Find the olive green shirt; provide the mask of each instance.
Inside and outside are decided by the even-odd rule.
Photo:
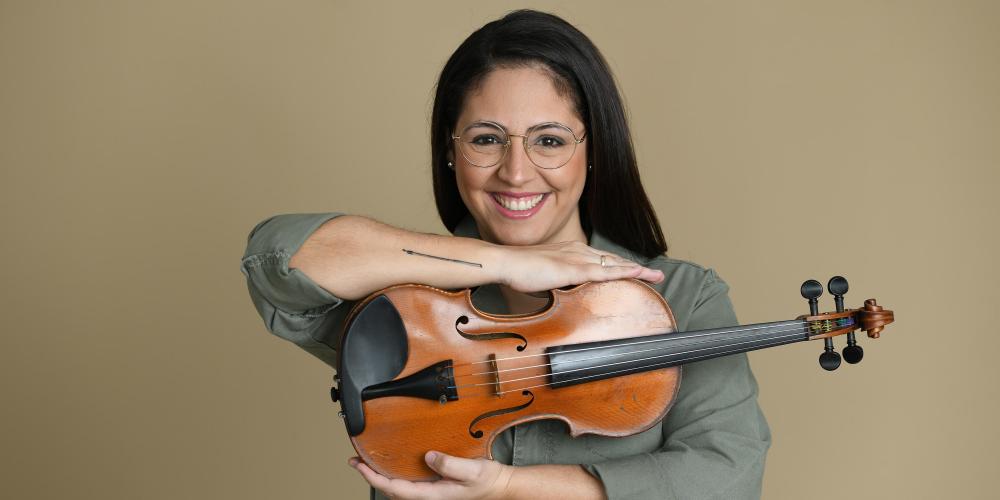
[[[498,436],[493,447],[494,459],[510,465],[559,464],[581,464],[603,483],[608,499],[738,499],[759,498],[770,431],[757,402],[758,387],[744,353],[689,364],[682,367],[682,380],[675,404],[661,424],[633,436],[618,438],[585,435],[572,439],[562,421],[546,420],[517,425]],[[263,221],[252,230],[242,265],[252,300],[270,332],[291,341],[333,367],[336,363],[335,345],[352,302],[334,296],[299,271],[288,267],[289,260],[311,233],[338,213],[281,215]],[[737,320],[727,293],[729,288],[713,271],[694,264],[661,256],[649,259],[629,251],[594,232],[588,244],[594,248],[620,255],[664,272],[665,280],[653,286],[667,301],[675,316],[678,332],[736,325]],[[473,295],[474,304],[483,311],[505,313],[506,305],[495,284],[479,287]],[[456,228],[455,236],[480,238],[474,222],[468,217]]]

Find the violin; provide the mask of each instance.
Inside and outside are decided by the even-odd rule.
[[[884,327],[894,321],[894,315],[869,298],[859,309],[844,309],[843,298],[848,289],[847,279],[837,276],[828,281],[828,289],[835,299],[836,312],[818,313],[818,300],[824,287],[814,279],[804,282],[800,294],[809,301],[810,314],[788,320],[677,333],[672,311],[662,296],[648,285],[635,279],[588,283],[549,292],[549,305],[541,311],[518,315],[492,315],[474,308],[470,290],[451,292],[424,285],[399,285],[377,291],[355,305],[345,322],[332,398],[342,406],[340,414],[359,457],[376,472],[391,478],[430,480],[438,477],[422,460],[429,448],[464,458],[491,458],[491,443],[500,432],[514,425],[541,419],[563,420],[574,437],[587,433],[619,437],[646,431],[665,417],[679,389],[681,364],[804,341],[824,339],[825,347],[819,362],[826,371],[838,368],[842,357],[834,350],[832,337],[848,335],[842,359],[852,364],[861,361],[864,352],[856,342],[854,330],[865,330],[870,338],[878,338]]]

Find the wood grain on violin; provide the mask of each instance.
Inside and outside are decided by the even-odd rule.
[[[863,325],[874,337],[894,316],[872,302],[862,309],[801,317],[795,320],[677,333],[670,307],[656,291],[636,279],[582,284],[567,290],[553,290],[548,308],[526,315],[491,315],[477,310],[472,304],[470,291],[449,292],[422,285],[399,285],[375,293],[356,305],[346,322],[339,353],[338,386],[332,393],[340,403],[351,441],[363,461],[384,476],[425,481],[436,477],[423,461],[424,452],[433,449],[457,456],[490,458],[491,443],[500,432],[516,424],[541,419],[558,419],[566,422],[573,436],[587,433],[623,437],[648,429],[664,418],[679,388],[683,363],[851,332]]]

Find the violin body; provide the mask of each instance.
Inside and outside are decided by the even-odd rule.
[[[573,436],[588,433],[610,436],[627,436],[651,428],[665,416],[679,388],[681,368],[677,366],[554,388],[549,382],[547,347],[674,332],[675,322],[667,302],[653,289],[636,279],[581,284],[568,290],[552,290],[547,309],[526,315],[490,315],[473,307],[469,290],[450,292],[423,285],[399,285],[380,291],[357,304],[345,325],[338,375],[341,381],[340,397],[352,442],[360,458],[373,470],[389,477],[417,480],[433,480],[437,475],[424,464],[423,454],[430,449],[465,458],[491,458],[491,445],[497,434],[514,425],[540,419],[564,420]],[[421,384],[437,383],[434,394],[418,396],[407,388],[383,391],[398,395],[362,397],[359,416],[358,399],[367,388],[391,380],[403,380],[450,359],[452,391],[445,391],[441,379],[423,377]],[[400,321],[389,327],[382,321],[390,306],[398,312]],[[358,382],[365,370],[388,365],[390,369]],[[383,309],[375,325],[363,317],[367,309]],[[401,350],[400,334],[405,334],[405,348]],[[360,345],[359,340],[382,336]]]

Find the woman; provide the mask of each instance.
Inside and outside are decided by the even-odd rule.
[[[361,217],[333,214],[276,216],[261,223],[251,233],[243,267],[254,302],[270,330],[334,365],[338,333],[352,302],[389,285],[414,282],[448,289],[478,287],[473,297],[478,308],[493,312],[521,313],[540,309],[547,302],[535,293],[590,281],[636,278],[650,282],[671,305],[680,331],[736,325],[725,283],[709,269],[665,257],[666,245],[655,215],[641,185],[620,97],[606,62],[587,37],[558,17],[531,11],[517,11],[473,33],[450,58],[439,78],[432,120],[432,154],[435,194],[439,215],[453,237],[413,233]],[[674,407],[662,424],[628,438],[570,437],[561,421],[541,421],[520,425],[503,433],[493,444],[494,461],[461,459],[428,450],[426,461],[444,479],[423,483],[386,479],[353,458],[350,463],[376,489],[395,498],[758,498],[770,432],[756,402],[757,387],[744,354],[687,364]]]

